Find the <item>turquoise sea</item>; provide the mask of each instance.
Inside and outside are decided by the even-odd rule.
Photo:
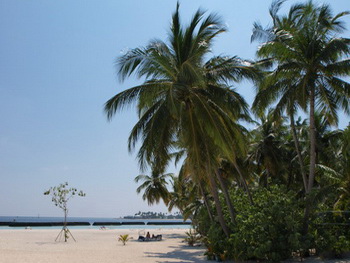
[[[184,221],[180,219],[135,219],[113,218],[80,217],[68,217],[67,222],[88,222],[90,225],[85,225],[69,226],[69,228],[74,229],[99,229],[101,225],[94,226],[93,223],[106,223],[106,227],[110,229],[150,229],[169,228],[173,229],[177,228],[182,229],[187,229],[191,228],[190,221],[186,221],[184,225]],[[42,223],[59,222],[63,222],[63,217],[35,217],[13,216],[0,216],[0,229],[23,229],[27,226],[8,226],[7,222],[8,223],[26,223]],[[31,226],[31,228],[40,229],[59,229],[63,226]],[[108,225],[108,223],[121,223],[121,225]]]

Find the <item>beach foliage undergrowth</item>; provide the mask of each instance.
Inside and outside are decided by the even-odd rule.
[[[310,229],[311,234],[314,238],[315,246],[320,253],[320,256],[326,258],[339,258],[345,253],[350,251],[350,229],[349,225],[350,221],[350,212],[323,212],[316,214]]]
[[[241,260],[253,259],[273,261],[277,261],[289,258],[292,252],[302,248],[301,239],[301,227],[302,211],[295,199],[293,192],[287,192],[284,187],[272,186],[274,187],[259,189],[254,193],[254,200],[255,204],[252,206],[245,206],[239,213],[236,219],[238,224],[233,228],[233,232],[228,240],[232,251],[238,251],[241,253],[232,256]],[[242,191],[236,191],[232,193],[233,197],[243,195]],[[243,199],[232,199],[238,202]],[[238,205],[243,208],[243,204]]]
[[[294,194],[276,186],[269,189],[259,189],[253,193],[254,201],[254,205],[246,206],[246,196],[243,191],[239,190],[231,191],[231,197],[235,204],[236,209],[240,209],[236,219],[237,225],[231,225],[231,233],[229,238],[226,238],[223,232],[218,226],[212,225],[205,234],[206,238],[206,245],[210,251],[218,255],[226,254],[230,258],[237,260],[264,260],[276,262],[290,257],[291,254],[302,247],[300,229],[301,231],[301,223],[302,210],[295,201]],[[230,215],[226,214],[227,218]],[[199,222],[199,229],[201,227]]]
[[[188,230],[190,231],[184,232],[186,233],[186,237],[185,240],[189,246],[193,246],[198,242],[201,240],[201,236],[193,229]]]
[[[125,244],[126,246],[126,244],[130,239],[128,234],[123,234],[125,235],[120,235],[118,239],[118,241],[122,242],[124,246]]]
[[[259,188],[252,192],[254,200],[254,205],[247,206],[247,195],[240,189],[233,189],[230,194],[237,210],[236,224],[231,224],[230,229],[231,233],[228,239],[218,225],[213,224],[208,228],[206,210],[201,210],[201,218],[204,220],[196,220],[196,227],[204,237],[204,243],[207,248],[206,255],[210,258],[215,255],[225,255],[225,257],[240,261],[253,260],[272,262],[278,262],[290,258],[293,254],[302,257],[307,256],[311,250],[315,250],[320,257],[339,257],[345,252],[350,251],[350,230],[346,226],[347,219],[346,215],[331,215],[331,220],[325,218],[315,213],[311,216],[310,223],[310,232],[306,235],[302,234],[303,213],[305,206],[303,199],[298,199],[296,194],[283,186],[275,185],[266,188]],[[229,218],[229,214],[225,208],[226,214],[226,218]],[[328,209],[323,205],[322,209]]]

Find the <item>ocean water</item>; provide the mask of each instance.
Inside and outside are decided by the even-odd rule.
[[[125,225],[120,225],[106,226],[106,228],[111,229],[163,229],[187,229],[191,228],[191,225],[184,225],[183,220],[179,219],[135,219],[113,218],[106,218],[84,217],[68,217],[67,220],[69,222],[89,222],[91,225],[81,226],[69,226],[70,229],[98,229],[102,226],[93,226],[92,224],[95,222],[127,222],[131,224]],[[63,222],[64,218],[62,217],[34,217],[12,216],[0,216],[0,222],[42,222]],[[148,222],[169,222],[174,223],[178,222],[180,224],[164,225],[147,225]],[[30,227],[37,229],[61,229],[63,226],[46,226],[44,227]],[[23,229],[26,227],[18,227],[0,226],[0,230],[3,229]],[[137,224],[133,225],[132,222],[144,222],[144,225]],[[190,222],[189,220],[185,222]]]

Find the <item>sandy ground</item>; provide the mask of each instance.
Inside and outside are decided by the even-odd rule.
[[[77,242],[75,242],[70,238],[67,243],[54,241],[59,232],[57,229],[43,230],[33,229],[29,230],[15,229],[13,230],[0,230],[0,262],[3,263],[63,263],[91,263],[99,263],[138,262],[146,263],[149,262],[184,262],[188,263],[197,262],[205,262],[204,249],[197,247],[188,247],[183,241],[186,230],[158,229],[149,230],[151,234],[162,234],[163,241],[141,242],[137,241],[139,230],[135,229],[101,230],[82,230],[72,229],[71,231]],[[118,240],[119,234],[128,234],[133,238],[124,246]]]
[[[60,231],[56,229],[45,230],[41,229],[12,229],[10,230],[0,230],[0,263],[90,263],[117,263],[121,262],[160,263],[171,262],[182,263],[205,262],[215,262],[213,261],[207,261],[204,255],[205,249],[200,247],[190,247],[183,241],[185,236],[186,229],[155,229],[149,230],[151,234],[163,234],[163,240],[158,242],[138,242],[139,229],[117,229],[97,230],[93,229],[85,230],[72,229],[71,231],[77,241],[76,243],[70,238],[67,243],[54,241]],[[324,261],[317,258],[308,258],[305,262],[349,263],[350,259],[334,260]],[[124,246],[118,240],[119,234],[129,234],[132,239]],[[286,261],[289,262],[299,262],[297,261]]]

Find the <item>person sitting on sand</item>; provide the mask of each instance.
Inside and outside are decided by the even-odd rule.
[[[146,236],[147,237],[145,237],[141,235],[139,236],[138,241],[161,241],[162,239],[162,235],[156,235],[156,237],[153,233],[152,238],[151,237],[149,232],[148,231]]]

